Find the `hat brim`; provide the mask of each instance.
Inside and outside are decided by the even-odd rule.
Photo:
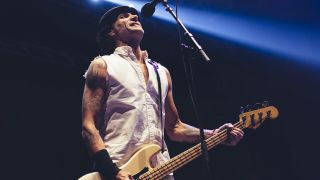
[[[118,16],[123,13],[129,13],[133,14],[138,15],[139,21],[140,19],[140,15],[138,11],[135,8],[127,6],[120,6],[109,9],[101,18],[100,18],[98,26],[98,32],[102,32],[100,31],[104,29],[106,30],[112,27],[112,24],[116,21]]]

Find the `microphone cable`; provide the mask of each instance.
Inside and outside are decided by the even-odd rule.
[[[189,93],[192,105],[196,120],[199,126],[200,132],[201,145],[203,153],[203,158],[208,175],[208,179],[213,180],[213,178],[210,167],[210,162],[208,152],[208,148],[207,148],[204,140],[204,136],[203,125],[200,119],[199,114],[197,98],[197,94],[195,86],[194,76],[193,74],[191,62],[192,58],[189,61],[185,56],[184,49],[182,41],[181,28],[180,30],[179,24],[177,27],[179,39],[179,43],[181,58],[183,63],[183,67],[187,83]],[[179,0],[175,0],[175,9],[176,17],[179,18],[178,11],[179,4]]]

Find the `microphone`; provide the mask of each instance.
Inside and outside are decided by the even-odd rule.
[[[152,2],[151,3],[147,3],[143,6],[141,10],[141,14],[142,16],[147,18],[152,16],[154,14],[156,5],[163,0],[152,0]]]

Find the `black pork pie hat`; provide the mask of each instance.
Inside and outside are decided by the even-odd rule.
[[[108,53],[111,53],[113,50],[112,44],[113,44],[107,35],[106,35],[112,28],[113,23],[117,20],[118,16],[123,13],[129,13],[137,15],[140,22],[140,15],[138,11],[134,8],[129,6],[118,6],[110,9],[102,15],[99,21],[98,26],[97,37],[97,41],[100,47],[100,50],[107,50]],[[110,46],[111,44],[111,48]]]
[[[118,6],[108,10],[105,14],[103,14],[99,21],[98,25],[97,38],[98,39],[103,38],[100,36],[105,36],[106,33],[111,30],[113,24],[117,19],[118,15],[119,15],[123,13],[129,13],[133,14],[138,15],[139,20],[140,22],[140,15],[138,11],[135,8],[127,6]]]

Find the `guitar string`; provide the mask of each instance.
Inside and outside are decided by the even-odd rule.
[[[159,167],[152,170],[141,176],[142,177],[153,177],[153,175],[151,174],[155,174],[154,178],[155,177],[157,177],[161,178],[165,176],[171,172],[182,166],[201,155],[201,152],[199,155],[199,144],[191,148],[179,155],[173,158],[170,162],[171,163],[166,163]],[[215,136],[211,138],[209,138],[205,140],[210,149],[214,147],[216,145],[224,141],[227,136],[226,130],[222,130],[224,131],[220,132]],[[240,121],[236,123],[235,122],[234,127],[237,127],[241,129],[245,128],[242,126]],[[173,165],[173,168],[168,168],[168,166],[170,166]],[[192,152],[191,153],[191,154],[188,153]],[[185,156],[188,155],[190,156]],[[189,158],[184,158],[187,157]]]
[[[180,167],[184,165],[192,160],[197,157],[201,155],[201,149],[198,147],[194,149],[192,149],[191,153],[187,153],[185,154],[189,156],[183,156],[176,159],[175,164],[175,169]],[[211,147],[215,144],[218,144],[223,141],[226,137],[226,131],[223,131],[214,138],[207,139],[206,143],[208,144],[209,148],[213,148]],[[167,169],[164,171],[159,171],[163,173],[160,173],[166,175],[167,173],[171,173],[167,171],[172,169]],[[237,124],[233,125],[236,127],[239,125]],[[167,167],[166,165],[165,167]]]
[[[199,147],[195,147],[197,148],[191,148],[186,151],[180,155],[184,155],[180,157],[179,157],[174,160],[169,164],[153,171],[153,173],[155,176],[156,177],[160,176],[160,177],[164,175],[164,176],[172,171],[173,171],[172,168],[168,168],[169,166],[173,166],[174,169],[177,168],[178,168],[192,160],[196,157],[199,156]],[[225,131],[221,131],[215,138],[206,139],[209,140],[211,140],[206,142],[209,146],[212,146],[212,143],[216,143],[217,144],[221,142],[218,142],[224,140],[225,137],[226,139],[226,135]],[[236,127],[240,124],[236,124],[234,126]],[[157,171],[161,170],[160,171],[160,172]],[[187,155],[189,156],[186,156]],[[149,176],[150,178],[150,175]]]
[[[170,173],[170,171],[173,171],[182,166],[188,162],[189,162],[198,156],[199,156],[200,148],[195,148],[195,149],[191,151],[192,152],[185,154],[189,156],[183,156],[178,158],[174,161],[171,161],[173,162],[169,164],[171,165],[172,164],[173,165],[173,169],[170,169],[166,168],[168,166],[164,166],[165,168],[165,169],[163,168],[160,169],[160,168],[154,173],[154,177],[159,178],[160,178]],[[188,160],[183,160],[182,158],[186,159]],[[182,160],[184,161],[181,161]]]
[[[171,163],[169,163],[161,165],[155,169],[154,169],[150,172],[144,175],[150,176],[150,174],[157,174],[155,175],[159,174],[160,175],[158,171],[162,172],[165,170],[163,169],[169,166],[175,167],[177,165],[176,161],[180,159],[181,159],[181,155],[182,157],[189,153],[190,152],[186,152],[188,151],[192,152],[191,150],[193,149],[191,148],[172,159]]]
[[[202,149],[198,148],[190,152],[192,153],[188,155],[190,156],[182,156],[182,158],[177,159],[180,160],[182,160],[181,164],[178,160],[177,166],[178,167],[180,167],[185,164],[189,162],[198,156],[200,156],[199,152],[201,152],[201,150]],[[225,132],[221,132],[223,133],[219,134],[218,138],[214,138],[208,139],[206,140],[211,140],[206,142],[208,144],[209,148],[211,148],[216,144],[218,144],[223,141],[226,137],[227,136]],[[235,124],[235,127],[237,127],[237,124]]]
[[[191,148],[181,154],[167,165],[162,167],[162,166],[157,168],[150,172],[142,176],[146,176],[145,175],[149,178],[153,173],[154,177],[160,177],[169,173],[171,173],[167,171],[172,171],[170,167],[169,169],[168,166],[173,166],[174,169],[178,167],[178,168],[190,161],[199,154],[199,148],[197,144],[196,146],[198,147]],[[224,133],[225,132],[220,132],[215,138],[211,138],[221,141],[221,138],[226,138],[220,135],[224,135]],[[187,159],[183,161],[180,161],[184,159]],[[150,173],[152,172],[152,174]],[[181,156],[182,155],[184,156]],[[187,155],[189,156],[186,156]]]
[[[198,156],[200,156],[199,152],[200,148],[200,144],[198,144],[192,148],[189,149],[177,156],[172,159],[168,164],[166,163],[154,169],[153,170],[142,175],[141,178],[147,177],[148,179],[153,173],[154,177],[156,177],[160,176],[158,177],[164,176],[170,173],[170,171],[173,171],[189,162]],[[227,136],[226,131],[228,130],[224,130],[220,132],[215,136],[206,140],[207,145],[210,149],[217,144],[221,143]],[[240,122],[234,123],[234,127],[242,128]],[[167,167],[172,167],[170,168]]]
[[[201,155],[201,149],[199,148],[194,148],[189,154],[187,153],[188,156],[183,156],[177,159],[178,162],[175,161],[175,171],[178,167],[179,168],[187,163]],[[227,136],[225,132],[226,131],[222,132],[215,138],[207,139],[211,141],[209,141],[205,142],[208,144],[209,148],[213,148],[211,146],[215,144],[218,144],[224,140]],[[164,171],[160,171],[160,178],[162,173],[164,176],[169,173],[171,173],[168,171],[174,171],[171,169],[167,169]],[[237,127],[237,124],[233,125],[236,127]]]

